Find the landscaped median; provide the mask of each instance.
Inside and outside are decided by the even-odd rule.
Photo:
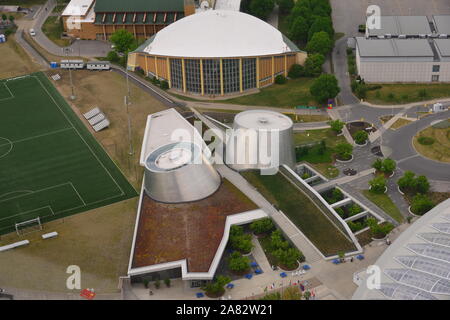
[[[415,149],[421,154],[426,157],[437,161],[446,162],[450,163],[450,120],[444,120],[429,127],[425,129],[420,132],[414,137],[413,142]]]
[[[403,216],[400,211],[396,206],[388,195],[384,193],[379,194],[372,192],[369,190],[363,190],[361,191],[365,197],[376,205],[395,220],[400,223],[404,220]]]
[[[289,180],[283,176],[280,172],[275,175],[260,175],[259,171],[247,171],[242,174],[267,200],[273,204],[287,216],[302,232],[325,256],[329,256],[334,255],[341,251],[347,252],[356,250],[355,245],[348,239],[344,235],[329,219],[326,214],[297,187]]]

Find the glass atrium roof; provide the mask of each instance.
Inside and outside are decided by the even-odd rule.
[[[431,243],[436,244],[442,245],[448,247],[450,247],[450,235],[445,234],[441,233],[422,233],[417,235],[419,236],[419,237]]]
[[[424,291],[420,290],[407,286],[396,283],[381,283],[379,291],[381,292],[387,297],[394,300],[438,300],[432,295]]]
[[[449,280],[450,280],[450,264],[445,262],[434,259],[418,256],[399,256],[394,259],[404,266],[414,270],[421,271]]]
[[[436,294],[450,294],[450,281],[441,278],[430,274],[414,270],[408,269],[385,269],[384,273],[397,282],[414,288]]]
[[[437,230],[443,233],[448,234],[450,235],[450,223],[433,223],[431,226]]]
[[[438,245],[422,243],[423,244],[407,244],[406,247],[415,253],[423,256],[432,258],[447,262],[450,262],[450,248]]]

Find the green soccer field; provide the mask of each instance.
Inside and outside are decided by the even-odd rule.
[[[10,79],[0,81],[0,234],[4,234],[15,230],[15,224],[39,217],[44,222],[89,210],[133,197],[138,194],[109,157],[44,74],[36,73],[29,76]]]

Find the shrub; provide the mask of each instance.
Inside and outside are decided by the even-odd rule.
[[[107,60],[108,60],[112,62],[118,62],[120,58],[116,51],[113,50],[113,51],[108,52],[107,56]]]
[[[281,85],[286,83],[287,81],[286,77],[285,77],[282,75],[277,75],[275,78],[275,83]]]
[[[165,278],[164,281],[165,285],[168,287],[170,287],[171,283],[171,280],[169,278]]]
[[[234,251],[230,256],[228,263],[228,266],[230,270],[237,272],[242,272],[248,270],[250,262],[249,258],[242,256],[242,254],[237,251]]]
[[[309,173],[306,172],[302,174],[301,178],[305,180],[306,179],[310,178],[311,177]]]
[[[424,194],[428,192],[430,188],[430,185],[426,176],[420,175],[422,176],[417,177],[414,182],[413,184],[413,188],[414,188],[416,192]]]
[[[288,77],[293,79],[302,77],[304,74],[304,68],[303,66],[298,64],[294,64],[290,69],[288,75]]]
[[[372,167],[378,171],[381,171],[383,167],[383,161],[380,159],[376,159],[374,163],[373,162]]]
[[[358,131],[357,131],[354,136],[355,142],[360,145],[364,144],[367,141],[368,137],[368,133],[366,131],[362,130]]]
[[[342,132],[343,126],[344,128],[345,123],[338,119],[334,120],[330,120],[328,123],[333,131],[334,131],[338,134]]]
[[[362,208],[358,205],[356,204],[351,205],[348,209],[349,215],[349,216],[353,216],[357,214],[362,212]]]
[[[383,171],[385,173],[391,173],[395,170],[396,166],[396,162],[393,160],[389,158],[387,158],[383,160],[382,172]]]
[[[208,283],[203,287],[203,291],[204,289],[208,295],[217,296],[222,296],[225,291],[224,286],[230,282],[232,280],[228,277],[219,275],[215,280]]]
[[[335,203],[344,199],[344,195],[343,194],[339,189],[335,188],[332,191],[331,195],[328,197],[326,199],[329,204],[331,204]]]
[[[278,249],[273,252],[272,251],[273,256],[277,258],[278,262],[283,266],[287,267],[288,269],[292,269],[299,265],[298,264],[297,261],[301,259],[301,260],[305,260],[303,256],[299,250],[291,247],[292,248],[282,249]]]
[[[434,207],[434,205],[430,198],[423,194],[417,194],[417,195],[413,197],[411,205],[411,211],[415,214],[419,215],[423,215]]]
[[[169,89],[169,85],[167,81],[163,80],[161,81],[160,82],[160,88],[164,90],[165,90]]]
[[[414,173],[410,171],[405,171],[404,175],[397,181],[397,183],[400,189],[404,191],[409,190],[413,190],[415,185],[415,173]]]
[[[386,180],[384,176],[380,175],[378,176],[369,181],[370,188],[371,186],[370,191],[374,193],[381,194],[385,192],[386,188]]]
[[[250,228],[255,234],[261,234],[266,233],[272,230],[274,227],[273,221],[269,218],[264,218],[259,220],[258,220],[251,223]]]
[[[339,159],[342,160],[347,161],[345,160],[350,160],[352,156],[353,146],[350,144],[345,142],[336,145],[336,151]]]
[[[342,207],[337,208],[335,209],[336,213],[343,218],[345,218],[344,215],[345,217],[345,213]]]
[[[381,239],[385,237],[389,232],[391,232],[394,227],[391,223],[386,223],[378,224],[377,220],[374,218],[369,218],[366,220],[371,232],[373,238],[377,239]]]
[[[319,76],[322,72],[322,66],[325,61],[325,57],[321,54],[317,53],[315,54],[309,54],[307,58],[304,65],[304,75],[310,77],[315,77]]]
[[[161,284],[160,285],[160,281],[158,278],[154,283],[156,289],[159,289]]]
[[[355,92],[356,96],[360,99],[364,99],[366,98],[368,89],[366,85],[362,84],[361,84],[356,87]],[[357,73],[355,72],[357,71],[353,71],[354,72],[353,74]],[[349,68],[349,72],[351,71]]]
[[[431,137],[426,137],[422,136],[418,138],[418,142],[423,145],[432,145],[435,141],[435,139]]]
[[[348,221],[347,223],[351,231],[355,233],[365,228],[367,226],[364,223],[360,222]]]
[[[144,279],[143,282],[143,283],[146,289],[147,287],[148,289],[149,284],[149,280],[148,279]]]

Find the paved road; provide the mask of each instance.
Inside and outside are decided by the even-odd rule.
[[[412,144],[412,139],[416,133],[426,128],[434,121],[442,119],[446,119],[450,117],[450,111],[440,113],[431,115],[421,119],[394,131],[387,131],[383,136],[382,145],[386,146],[393,152],[390,156],[398,162],[398,166],[403,170],[409,170],[421,175],[426,175],[430,180],[445,181],[450,181],[450,164],[435,161],[422,157],[417,153]]]
[[[51,14],[56,4],[56,0],[49,0],[37,14],[31,24],[27,28],[34,28],[36,33],[34,40],[42,47],[51,54],[59,56],[64,56],[63,48],[55,44],[55,43],[48,39],[41,29],[46,20]],[[93,58],[98,57],[104,57],[111,49],[110,44],[106,42],[93,40],[76,40],[69,46],[70,50],[69,56],[80,56]]]

